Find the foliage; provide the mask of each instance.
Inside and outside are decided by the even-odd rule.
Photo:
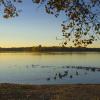
[[[62,25],[62,31],[64,39],[64,45],[67,45],[68,41],[72,41],[73,42],[75,46],[82,46],[86,47],[90,44],[91,44],[95,41],[100,39],[99,37],[100,35],[100,0],[31,0],[34,2],[32,3],[41,4],[45,4],[45,7],[46,13],[55,15],[55,17],[57,17],[61,14],[63,14],[64,15],[66,19],[62,22],[61,27]],[[4,17],[6,18],[18,16],[18,11],[17,11],[15,6],[14,5],[15,2],[20,3],[25,0],[0,0],[0,1],[4,6]]]
[[[61,25],[62,25],[62,32],[65,39],[64,44],[65,45],[69,42],[67,41],[71,41],[73,42],[75,46],[85,46],[85,47],[97,40],[99,39],[100,31],[100,0],[46,0],[47,2],[45,6],[46,12],[50,14],[54,14],[57,18],[60,14],[60,13],[65,15],[66,19]],[[45,2],[42,0],[36,0],[34,1],[39,1],[35,3]]]
[[[4,12],[3,18],[4,17],[5,18],[9,18],[14,17],[19,15],[17,14],[21,11],[17,11],[15,4],[14,6],[15,1],[17,3],[21,3],[23,1],[19,0],[0,0],[0,5],[4,6],[2,7]]]

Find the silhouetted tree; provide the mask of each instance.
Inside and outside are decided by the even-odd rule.
[[[94,41],[99,40],[100,32],[100,0],[31,0],[34,2],[32,3],[41,4],[45,4],[45,9],[46,13],[51,14],[56,16],[54,17],[58,17],[61,13],[62,14],[65,16],[66,20],[63,21],[61,25],[62,26],[62,30],[63,36],[65,39],[64,45],[67,45],[68,41],[72,41],[73,42],[75,46],[83,46],[87,47],[87,45],[92,44]],[[20,3],[25,0],[0,0],[0,3],[4,5],[4,18],[8,18],[18,16],[18,12],[15,6],[14,7],[14,2],[16,2]]]

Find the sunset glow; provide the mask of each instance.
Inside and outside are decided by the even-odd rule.
[[[62,36],[61,27],[61,23],[63,19],[63,16],[56,18],[54,16],[46,14],[43,9],[43,7],[39,7],[34,5],[31,0],[27,0],[22,3],[23,4],[18,5],[18,9],[22,9],[22,11],[18,17],[9,19],[4,19],[1,15],[0,28],[0,46],[3,47],[18,47],[23,46],[21,47],[28,46],[37,46],[41,44],[41,45],[46,46],[60,46],[60,42],[62,41],[58,41],[57,42],[56,37],[60,37]],[[100,41],[91,46],[92,47],[100,47]]]

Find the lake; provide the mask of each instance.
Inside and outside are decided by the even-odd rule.
[[[32,52],[34,53],[0,53],[0,83],[10,83],[29,84],[77,84],[75,83],[84,84],[88,83],[93,84],[100,84],[100,53],[98,52],[54,52],[42,53],[38,53]]]

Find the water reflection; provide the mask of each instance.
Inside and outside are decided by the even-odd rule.
[[[71,65],[67,66],[69,65],[59,66],[45,65],[32,64],[30,65],[25,65],[26,67],[26,69],[32,70],[30,68],[34,69],[35,71],[36,69],[39,70],[37,69],[42,70],[40,69],[44,70],[44,72],[45,73],[41,73],[45,75],[43,75],[42,80],[43,78],[44,77],[46,81],[51,81],[54,80],[52,81],[61,80],[71,79],[71,80],[77,77],[78,78],[79,78],[80,80],[81,76],[85,76],[85,78],[88,74],[88,77],[90,73],[95,73],[100,72],[100,67],[93,66],[95,67],[91,66],[69,66]],[[49,72],[46,71],[45,70],[46,68],[48,71]],[[15,67],[18,67],[16,64]],[[11,68],[10,66],[9,68]],[[53,71],[53,75],[52,73]],[[37,74],[39,74],[38,72]],[[48,74],[49,73],[49,76]]]
[[[61,53],[59,52],[55,53],[56,52],[52,53],[13,53],[1,53],[0,56],[0,82],[3,83],[16,83],[35,84],[55,84],[77,83],[100,83],[100,59],[100,53],[93,53],[85,52],[77,53],[73,52]]]
[[[9,70],[8,69],[6,73],[7,75],[8,76],[3,76],[1,72],[0,80],[1,82],[2,76],[6,78],[9,78],[9,80],[12,84],[13,80],[15,81],[20,79],[19,84],[20,82],[24,83],[24,81],[28,81],[30,83],[42,84],[46,84],[53,83],[51,84],[62,83],[68,83],[66,82],[73,83],[73,82],[78,83],[76,82],[82,80],[82,83],[85,83],[87,80],[84,79],[92,79],[92,77],[90,76],[92,76],[97,80],[96,78],[98,74],[99,76],[100,74],[100,67],[92,66],[73,66],[67,65],[59,66],[45,65],[33,64],[29,64],[23,65],[26,67],[22,67],[16,64],[17,65],[8,66]],[[17,69],[19,68],[19,69],[17,72],[16,69]],[[31,79],[31,83],[30,81]]]
[[[82,73],[80,72],[84,72],[84,74],[85,76],[91,72],[95,73],[94,72],[96,73],[96,72],[100,71],[100,68],[96,67],[88,66],[90,67],[76,66],[61,66],[61,68],[67,69],[62,72],[55,72],[55,73],[54,77],[49,77],[45,80],[49,81],[53,79],[53,80],[60,79],[70,78],[71,79],[75,77],[79,77],[80,79],[79,75],[80,77]],[[53,65],[52,67],[54,67]],[[45,67],[46,67],[46,66],[45,65]],[[73,70],[75,71],[72,71]]]
[[[61,69],[61,73],[60,71],[58,72],[54,71],[55,73],[53,77],[49,77],[47,76],[46,80],[48,81],[53,80],[57,80],[61,79],[70,78],[71,79],[75,77],[79,77],[80,79],[79,75],[80,77],[82,73],[80,72],[84,72],[84,74],[85,76],[91,72],[95,73],[93,72],[97,73],[95,72],[100,72],[100,68],[98,67],[86,66],[88,67],[80,66],[66,66],[68,65],[64,66],[53,66],[49,65],[43,66],[45,65],[39,65],[34,64],[30,65],[26,65],[26,68],[48,68],[55,69],[60,68],[64,69],[63,73]],[[52,73],[52,72],[49,71],[49,73],[53,74]]]

